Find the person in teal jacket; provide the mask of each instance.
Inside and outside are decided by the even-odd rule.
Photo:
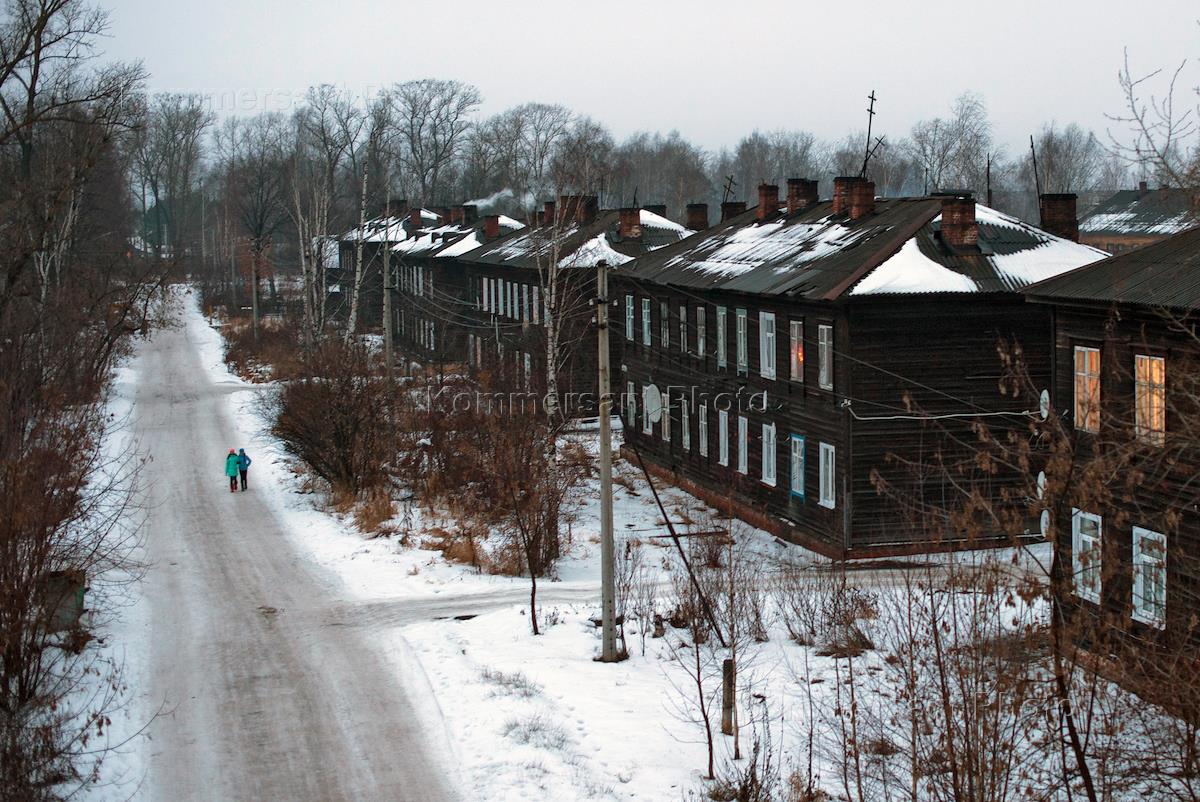
[[[253,460],[245,453],[245,448],[238,448],[238,465],[240,476],[240,487],[242,491],[247,491],[247,477],[248,469]]]
[[[234,449],[230,449],[226,458],[225,467],[225,474],[229,479],[231,492],[236,492],[238,488],[239,464],[239,458],[237,453]]]

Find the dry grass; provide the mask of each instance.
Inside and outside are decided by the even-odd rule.
[[[394,504],[387,490],[383,489],[374,489],[369,491],[364,499],[360,501],[354,506],[353,519],[359,530],[365,534],[379,535],[382,524],[394,517]]]

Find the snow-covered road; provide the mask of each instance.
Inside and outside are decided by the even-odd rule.
[[[442,733],[423,733],[417,710],[373,636],[391,616],[349,616],[341,613],[355,601],[345,596],[339,581],[296,550],[280,519],[252,485],[249,493],[231,494],[221,469],[227,449],[239,446],[224,397],[233,387],[211,381],[187,327],[159,332],[143,350],[135,410],[135,432],[151,461],[145,471],[151,506],[146,537],[150,566],[144,586],[149,648],[140,696],[149,707],[164,706],[145,747],[146,797],[165,800],[440,800],[453,798],[452,769],[440,762]]]

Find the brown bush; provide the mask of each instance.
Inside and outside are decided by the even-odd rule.
[[[271,379],[289,379],[302,375],[304,366],[298,334],[298,328],[287,321],[273,320],[261,320],[257,337],[249,320],[241,317],[229,319],[223,329],[225,344],[225,362],[236,374],[249,381],[261,381]]]

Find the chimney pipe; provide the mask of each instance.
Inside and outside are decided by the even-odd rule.
[[[484,216],[483,220],[484,226],[484,234],[487,239],[492,239],[497,238],[500,234],[499,214],[490,214]]]
[[[619,209],[618,234],[623,239],[640,238],[642,233],[640,218],[640,209],[632,207],[627,207]]]
[[[410,227],[415,231],[423,227],[422,210],[419,208],[412,208],[409,212]]]
[[[958,248],[974,246],[978,244],[978,226],[976,220],[976,206],[972,195],[968,193],[942,196],[941,237],[946,244]]]
[[[543,223],[546,225],[553,225],[557,222],[556,213],[556,202],[552,200],[544,202],[544,218]]]
[[[832,201],[832,214],[840,214],[848,211],[849,207],[849,200],[850,188],[853,183],[860,179],[856,176],[842,176],[834,178],[834,187]]]
[[[757,219],[761,221],[774,216],[778,210],[779,206],[778,199],[779,193],[779,189],[777,185],[767,184],[762,184],[758,186],[759,199],[759,203],[757,211]]]
[[[789,215],[797,211],[816,204],[818,200],[818,181],[799,178],[788,178],[787,183],[787,211]]]
[[[726,201],[721,204],[721,222],[722,222],[746,212],[746,202],[742,201]]]
[[[1144,180],[1139,181],[1138,188],[1139,193],[1143,195],[1147,194],[1148,188],[1148,182]]]
[[[701,231],[708,228],[708,207],[706,203],[692,203],[687,205],[687,210],[686,227],[694,231]]]
[[[1059,237],[1075,242],[1079,242],[1079,231],[1077,215],[1077,196],[1073,193],[1055,193],[1040,195],[1040,217],[1042,229]]]
[[[453,225],[462,224],[464,217],[464,207],[460,205],[451,206],[449,222]]]
[[[862,178],[857,178],[849,186],[847,201],[848,205],[849,219],[857,220],[874,213],[875,191],[875,183]]]
[[[462,218],[461,222],[466,226],[474,224],[479,218],[477,205],[467,204],[462,206]]]
[[[573,207],[575,222],[582,226],[588,225],[594,221],[598,211],[598,200],[597,196],[591,195],[576,195],[570,197]]]

